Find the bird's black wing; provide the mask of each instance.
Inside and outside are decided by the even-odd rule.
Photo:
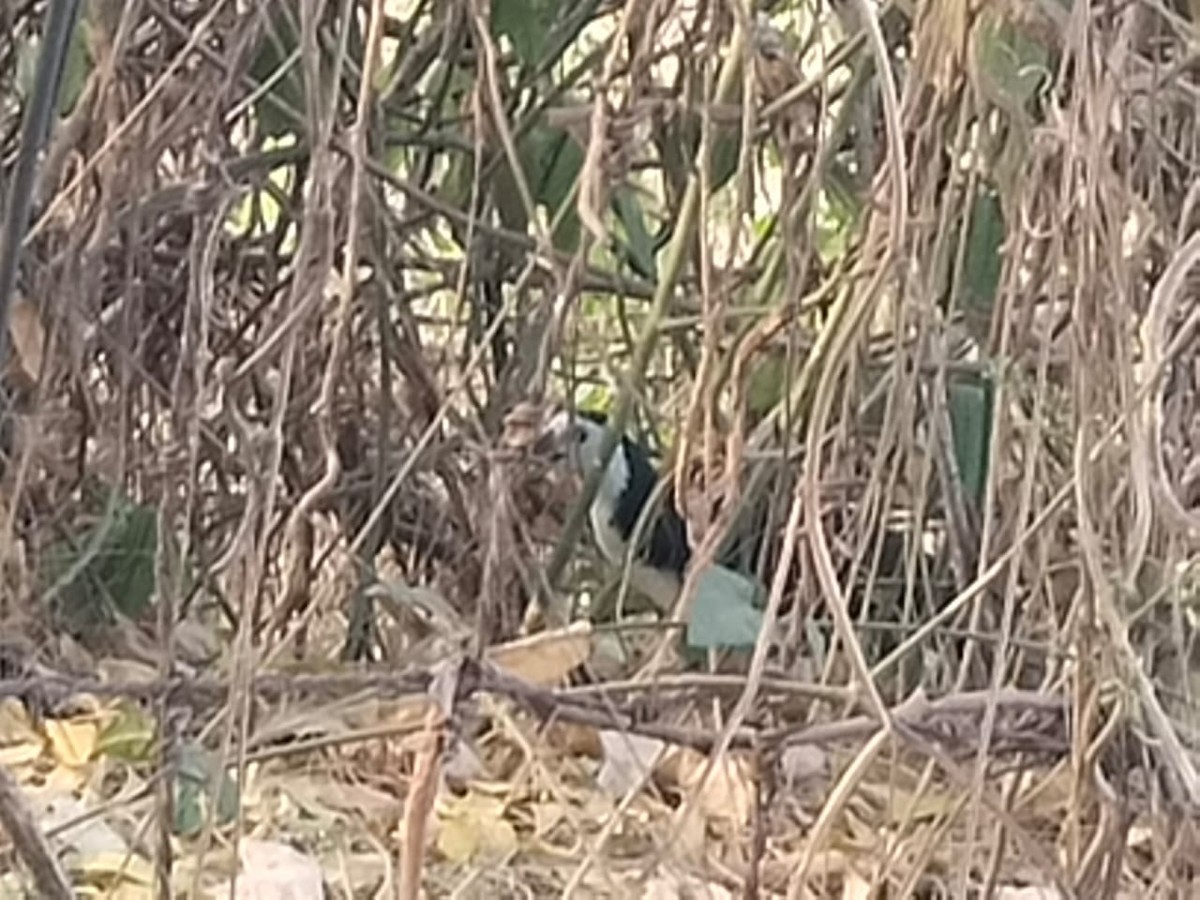
[[[672,489],[668,486],[645,541],[636,556],[655,569],[666,570],[682,575],[690,557],[686,526],[676,510]],[[629,482],[616,503],[611,523],[627,542],[630,538],[645,506],[649,502],[658,480],[658,475],[645,449],[627,437],[623,437],[621,451],[625,454],[630,474]]]

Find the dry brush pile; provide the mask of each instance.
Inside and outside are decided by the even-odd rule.
[[[219,891],[239,865],[243,896],[267,896],[265,859],[332,896],[513,894],[523,896],[1187,896],[1195,890],[1200,781],[1191,670],[1200,492],[1197,321],[1200,6],[1194,4],[730,3],[690,0],[113,3],[85,3],[67,51],[12,307],[0,507],[0,757],[20,787],[0,800],[29,807],[79,886],[112,897]],[[579,488],[530,453],[548,403],[598,404],[661,447],[700,557],[735,546],[769,591],[770,647],[702,659],[680,652],[678,632],[643,615],[613,616],[605,599],[613,575],[565,531]],[[9,195],[47,4],[7,4],[0,50],[2,184]]]

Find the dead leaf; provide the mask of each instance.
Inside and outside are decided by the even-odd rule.
[[[486,656],[489,661],[509,674],[537,685],[553,686],[561,683],[570,671],[586,661],[591,653],[592,634],[591,623],[580,620],[564,628],[518,639],[489,649]]]
[[[67,793],[79,793],[89,780],[89,773],[85,767],[80,767],[61,765],[56,765],[44,778],[45,786],[56,791]]]
[[[236,883],[235,897],[239,900],[323,900],[325,895],[321,867],[315,860],[283,843],[244,838],[239,847],[241,871]]]
[[[123,848],[87,855],[81,853],[71,870],[92,881],[110,883],[116,879],[135,888],[151,888],[156,883],[153,865],[149,860],[129,852]]]
[[[700,808],[708,819],[730,819],[740,825],[749,822],[756,796],[756,780],[751,760],[743,754],[728,753],[723,756],[710,774],[699,797]],[[671,776],[685,793],[691,794],[698,788],[708,766],[708,756],[688,748],[678,748],[669,753],[662,766],[664,775]]]
[[[43,749],[42,745],[29,742],[14,745],[0,747],[0,765],[11,768],[29,764],[37,760],[41,755]]]
[[[52,840],[53,845],[62,851],[70,864],[82,871],[91,872],[105,871],[109,875],[114,874],[113,859],[123,859],[129,855],[127,842],[102,818],[84,818],[89,809],[86,803],[68,790],[49,786],[26,788],[26,796],[33,814],[42,830],[56,832]],[[131,858],[130,878],[137,880],[138,870]],[[82,819],[78,824],[60,831],[56,831],[68,823]]]
[[[869,798],[877,808],[882,809],[890,822],[897,823],[914,820],[942,819],[955,813],[960,805],[960,798],[949,792],[928,790],[918,794],[895,784],[880,784],[865,782],[860,787],[860,797]]]
[[[547,745],[569,756],[584,756],[597,759],[602,758],[603,748],[596,728],[573,723],[559,722],[551,722],[545,729],[544,734]]]
[[[0,701],[0,764],[8,766],[17,766],[34,761],[41,755],[45,747],[46,741],[33,725],[23,704],[15,698],[6,698]]]
[[[567,807],[560,803],[551,801],[536,804],[532,807],[535,837],[543,837],[553,830],[559,823],[567,820]]]
[[[662,740],[605,729],[599,733],[604,759],[597,777],[597,783],[604,790],[615,795],[622,795],[636,788],[652,771],[664,746]]]
[[[656,874],[647,882],[641,896],[650,900],[674,900],[685,897],[709,900],[733,900],[734,895],[724,886],[711,882],[702,880],[694,876],[673,871],[667,871]]]
[[[100,731],[99,723],[94,719],[88,719],[45,720],[45,730],[52,754],[57,761],[66,766],[76,768],[83,766],[91,757],[95,749]]]
[[[99,896],[107,900],[156,900],[156,886],[152,884],[148,885],[122,881],[99,890],[94,896]],[[81,891],[81,895],[89,896]]]
[[[21,375],[31,386],[36,384],[42,370],[45,344],[45,332],[37,306],[24,298],[17,297],[11,307],[10,314],[9,331]]]
[[[784,784],[790,789],[810,780],[825,777],[829,772],[829,762],[827,753],[819,747],[811,745],[790,746],[782,752],[780,760]]]
[[[842,900],[870,900],[873,894],[873,886],[855,871],[851,870],[844,875],[842,889]]]
[[[500,444],[509,450],[527,450],[533,447],[541,433],[546,412],[538,405],[528,401],[522,401],[516,405],[504,418]]]
[[[453,658],[445,658],[430,667],[430,682],[426,690],[426,696],[432,699],[437,706],[439,712],[446,717],[454,716],[454,702],[457,694],[459,681],[462,671],[461,659]]]
[[[505,802],[498,798],[490,797],[473,791],[446,804],[439,812],[439,826],[436,843],[437,849],[447,860],[457,863],[466,863],[479,858],[496,861],[508,856],[517,849],[517,836],[514,828],[505,818]]]
[[[402,811],[402,802],[398,797],[362,784],[348,783],[317,775],[308,777],[295,773],[287,773],[279,778],[279,790],[287,795],[299,806],[315,818],[327,820],[345,815],[362,816],[371,821],[397,819]]]
[[[477,825],[461,817],[453,817],[442,822],[438,830],[436,842],[437,849],[447,861],[457,864],[468,863],[474,856],[479,844],[479,830]]]

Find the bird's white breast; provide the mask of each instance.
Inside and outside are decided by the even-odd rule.
[[[623,561],[626,543],[618,529],[612,524],[615,508],[629,478],[629,467],[619,446],[617,450],[611,457],[590,510],[590,517],[595,537],[601,550],[610,562],[618,564]]]

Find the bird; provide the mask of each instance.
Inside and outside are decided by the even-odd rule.
[[[622,433],[604,471],[588,514],[592,532],[603,557],[613,566],[623,566],[640,521],[654,495],[660,477],[648,447]],[[688,643],[693,647],[754,645],[761,622],[760,604],[763,591],[756,581],[716,562],[701,572],[688,624]],[[674,610],[692,554],[685,522],[676,509],[670,484],[642,531],[642,538],[632,556],[629,579],[632,588],[647,596],[662,613]],[[583,477],[600,465],[600,453],[609,424],[606,414],[595,410],[561,410],[554,413],[535,449],[554,463],[567,462]]]

